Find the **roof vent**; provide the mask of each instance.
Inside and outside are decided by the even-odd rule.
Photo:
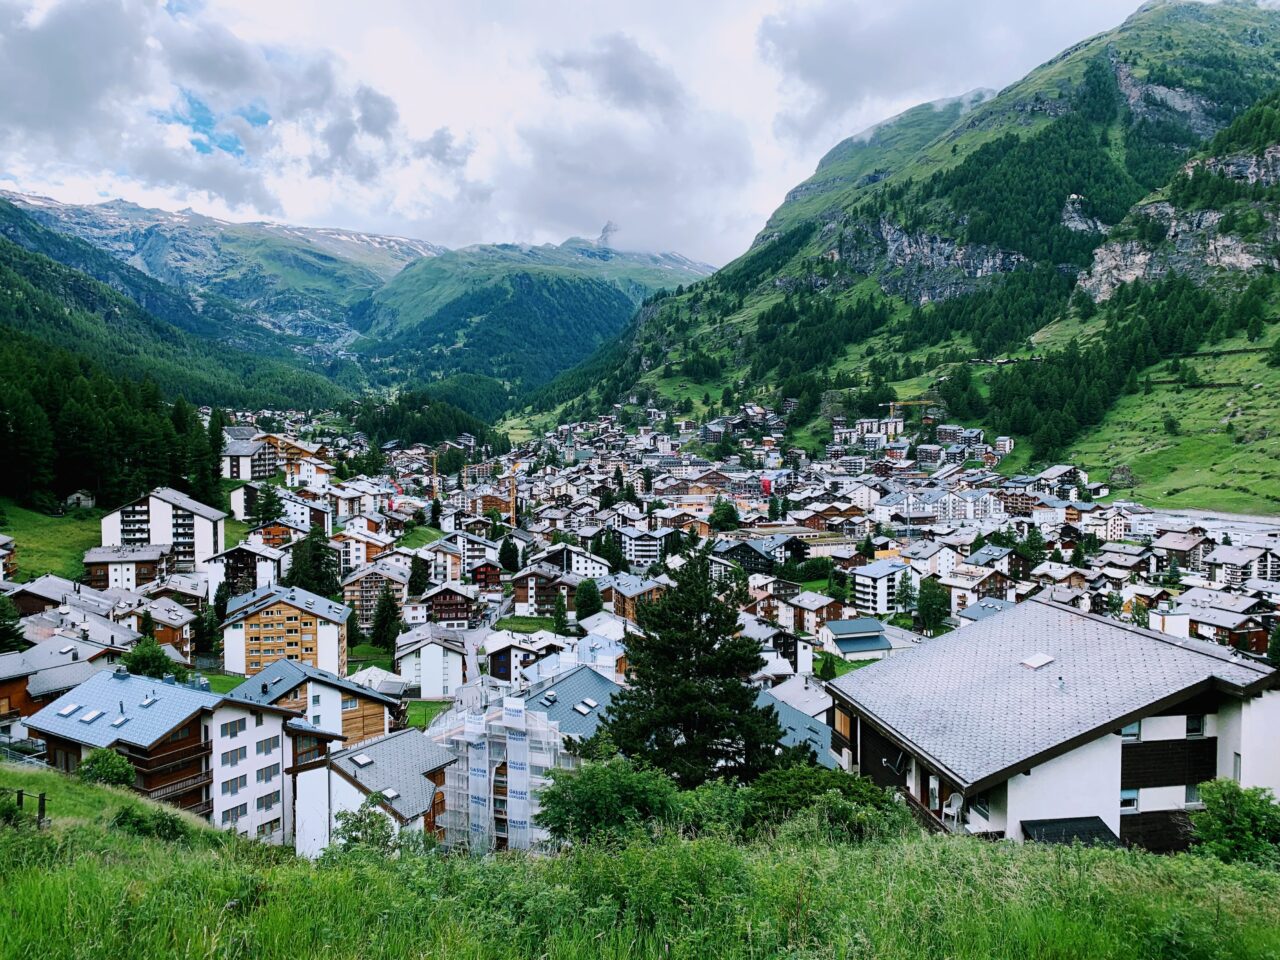
[[[372,764],[373,760],[366,754],[361,753],[356,755],[352,758],[352,762],[359,768],[364,768]]]
[[[66,655],[75,652],[76,648],[73,643],[59,649],[59,655]]]
[[[575,705],[573,709],[581,715],[586,716],[590,714],[590,708],[581,703]]]
[[[73,703],[71,703],[59,710],[56,714],[60,717],[68,717],[70,716],[80,709],[80,705]]]
[[[153,694],[149,695],[141,702],[140,706],[143,708],[149,708],[159,699]]]
[[[79,718],[80,722],[89,724],[93,722],[103,715],[104,711],[94,709]]]
[[[594,709],[599,705],[596,701],[590,698],[583,698],[583,703],[589,708]]]
[[[122,727],[130,719],[127,717],[122,715],[113,720],[110,725],[114,728]]]
[[[400,792],[393,788],[388,788],[380,791],[380,792],[385,799],[392,801],[400,797]]]
[[[1021,661],[1021,665],[1032,670],[1037,670],[1053,662],[1055,658],[1051,655],[1044,653],[1036,653]]]

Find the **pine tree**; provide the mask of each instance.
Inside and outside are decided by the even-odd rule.
[[[643,634],[628,641],[630,684],[614,697],[603,726],[622,753],[669,772],[682,787],[692,788],[716,776],[750,782],[763,771],[791,758],[780,755],[778,743],[782,733],[774,709],[756,707],[756,692],[743,681],[763,665],[759,642],[739,634],[738,609],[718,599],[710,572],[709,550],[697,552],[675,574],[675,586],[657,601],[640,607],[639,620]]]
[[[420,597],[430,586],[430,566],[421,556],[413,555],[410,564],[410,574],[408,582],[408,592],[411,597]]]
[[[226,619],[227,613],[227,608],[232,595],[229,583],[224,580],[215,591],[213,605],[215,616],[218,624],[222,624]]]
[[[597,585],[594,579],[589,578],[581,582],[576,589],[575,598],[575,607],[578,623],[585,619],[598,613],[603,609],[603,602]]]
[[[274,484],[262,484],[259,489],[251,519],[251,523],[256,527],[266,526],[279,520],[285,515],[285,506],[277,488]]]
[[[0,595],[0,653],[14,652],[24,650],[31,646],[26,640],[19,621],[19,613],[14,603],[8,596]]]
[[[714,531],[729,531],[738,529],[741,524],[736,506],[733,502],[718,496],[713,505],[709,520],[709,524]]]
[[[553,614],[552,632],[557,636],[568,636],[571,632],[568,620],[566,602],[563,594],[557,592]]]
[[[899,612],[910,612],[915,607],[917,600],[917,594],[910,574],[904,572],[899,581],[893,602]]]
[[[917,600],[917,614],[925,632],[932,635],[950,614],[951,605],[950,594],[937,580],[931,578],[922,581]]]
[[[433,499],[431,503],[430,512],[430,523],[433,528],[439,529],[440,525],[442,509],[441,503],[439,499]]]
[[[1269,665],[1280,670],[1280,622],[1273,629],[1270,635],[1266,652],[1266,659]]]
[[[499,550],[499,562],[503,569],[509,572],[517,572],[520,568],[520,561],[519,550],[513,538],[509,536],[503,540]]]
[[[290,570],[282,582],[287,586],[296,587],[321,596],[333,596],[340,593],[339,568],[337,558],[329,547],[328,539],[319,525],[314,525],[305,537],[294,545]]]
[[[402,629],[400,608],[389,586],[384,586],[376,604],[368,641],[381,649],[388,650],[394,649],[396,640]]]
[[[825,682],[837,679],[837,673],[835,663],[835,657],[828,653],[820,655],[817,677]]]
[[[771,521],[776,521],[780,519],[781,515],[781,504],[776,496],[771,495],[768,502],[768,519]]]

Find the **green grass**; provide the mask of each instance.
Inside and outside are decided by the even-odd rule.
[[[6,907],[0,957],[91,960],[233,957],[269,960],[314,956],[338,958],[538,958],[612,960],[803,957],[893,960],[1077,960],[1081,958],[1264,958],[1280,951],[1280,874],[1185,855],[1157,856],[1120,850],[991,843],[970,838],[924,837],[859,845],[840,844],[788,829],[767,842],[741,844],[715,838],[642,840],[608,847],[585,844],[558,856],[536,858],[509,853],[483,858],[412,855],[393,860],[347,855],[321,865],[201,830],[171,843],[102,827],[120,806],[144,803],[125,794],[80,787],[53,774],[13,774],[0,767],[0,782],[38,783],[51,794],[54,823],[49,831],[0,829],[0,900]]]
[[[409,549],[416,549],[428,545],[444,536],[443,531],[427,526],[418,526],[399,540],[397,546]]]
[[[510,616],[497,621],[494,627],[495,630],[508,630],[515,633],[531,634],[541,631],[550,631],[554,627],[552,618],[520,616]]]
[[[353,673],[370,666],[376,666],[388,671],[393,671],[393,659],[391,654],[386,650],[369,643],[361,643],[348,648],[348,673]]]
[[[835,675],[838,677],[857,669],[867,666],[878,661],[873,660],[849,661],[824,651],[816,654],[814,666],[815,674],[820,674],[822,666],[829,660],[834,663]]]
[[[407,702],[406,721],[409,726],[425,729],[437,715],[443,712],[451,705],[452,701],[436,701],[414,700]]]
[[[209,682],[212,692],[221,694],[226,693],[243,683],[245,678],[232,675],[216,673],[201,673]]]
[[[0,499],[6,521],[0,527],[0,532],[15,538],[17,548],[18,580],[27,581],[47,573],[78,580],[83,574],[83,554],[90,548],[101,544],[100,519],[104,511],[97,509],[76,510],[58,518],[24,508],[7,499]]]
[[[224,522],[224,538],[225,542],[224,550],[243,542],[252,525],[245,521],[236,520],[233,516],[228,515]]]

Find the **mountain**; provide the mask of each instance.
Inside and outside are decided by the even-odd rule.
[[[334,229],[304,228],[272,223],[231,223],[185,210],[177,213],[146,208],[121,200],[92,205],[63,204],[47,198],[0,192],[0,197],[23,210],[36,222],[59,232],[79,237],[158,281],[193,294],[215,296],[236,303],[259,322],[286,333],[338,346],[353,337],[345,322],[350,306],[418,259],[439,255],[445,249],[424,241]]]
[[[831,438],[830,415],[873,415],[887,399],[927,396],[945,402],[950,417],[1022,439],[1009,470],[1076,452],[1097,436],[1135,382],[1153,381],[1145,403],[1177,407],[1176,391],[1200,390],[1166,366],[1206,346],[1240,337],[1257,353],[1273,298],[1267,269],[1277,252],[1267,212],[1229,205],[1267,202],[1209,190],[1207,200],[1185,201],[1208,176],[1266,178],[1271,164],[1249,111],[1280,85],[1280,9],[1239,0],[1214,4],[1169,0],[1147,4],[1117,28],[1078,43],[994,96],[980,93],[915,108],[839,145],[824,158],[814,176],[791,192],[746,253],[707,279],[647,305],[619,338],[536,393],[512,426],[545,426],[552,418],[593,412],[620,401],[706,415],[743,397],[799,401],[790,418],[790,440],[816,452]],[[1222,389],[1230,403],[1258,382],[1264,399],[1276,374],[1260,363]],[[1122,445],[1104,445],[1105,455],[1090,462],[1104,474],[1135,459]],[[1248,494],[1259,508],[1280,494],[1280,477],[1267,473],[1265,488]],[[1226,142],[1235,119],[1246,127],[1247,150]],[[1175,503],[1191,498],[1174,486],[1155,491]],[[1220,493],[1230,481],[1220,476],[1206,478]],[[1163,430],[1164,416],[1143,416]]]
[[[660,290],[673,291],[710,274],[713,268],[678,255],[617,251],[597,241],[574,238],[557,245],[480,245],[446,252],[410,265],[353,310],[352,321],[366,336],[355,348],[382,362],[382,372],[413,380],[466,374],[484,376],[522,388],[534,387],[584,358],[623,328],[645,298]]]

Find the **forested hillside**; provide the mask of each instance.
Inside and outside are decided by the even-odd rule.
[[[1024,440],[1011,469],[1080,451],[1124,397],[1167,403],[1166,389],[1199,390],[1166,364],[1238,338],[1250,350],[1271,339],[1274,293],[1267,273],[1280,249],[1271,213],[1280,149],[1271,151],[1280,73],[1280,10],[1245,1],[1210,5],[1172,0],[1147,5],[1117,29],[1082,42],[994,97],[955,101],[951,125],[920,146],[920,124],[940,119],[933,105],[919,107],[832,151],[809,182],[792,192],[748,253],[710,278],[649,305],[613,345],[535,394],[519,425],[545,426],[549,412],[572,418],[623,400],[703,414],[721,409],[725,399],[799,400],[790,422],[792,440],[817,451],[831,434],[827,414],[868,410],[885,397],[934,397],[946,402],[952,417]],[[1094,470],[1126,464],[1127,451],[1111,444]],[[1260,362],[1253,375],[1270,392],[1277,375]],[[999,358],[1023,361],[1001,368],[975,363]]]
[[[357,347],[375,360],[379,378],[429,380],[460,373],[484,376],[502,382],[493,389],[519,391],[535,387],[582,360],[623,328],[643,298],[660,289],[673,290],[708,274],[711,268],[674,254],[649,254],[614,250],[596,242],[575,238],[558,245],[527,246],[510,244],[484,245],[453,251],[411,265],[352,311],[352,325],[367,335]]]

